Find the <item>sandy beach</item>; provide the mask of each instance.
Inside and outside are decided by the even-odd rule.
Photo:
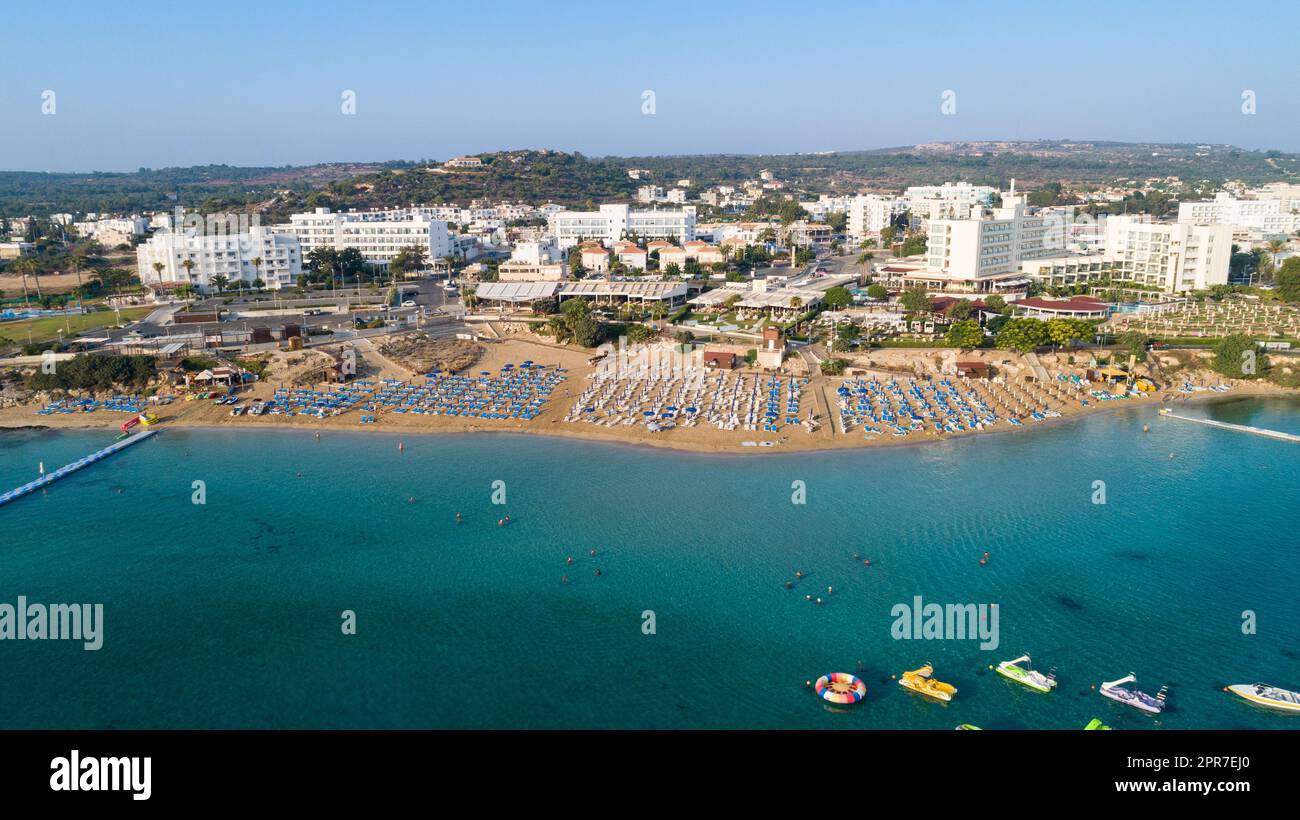
[[[1232,383],[1232,391],[1183,393],[1167,386],[1147,398],[1090,402],[1088,408],[1067,400],[1054,407],[1061,415],[1014,427],[1001,422],[986,429],[942,434],[929,430],[904,436],[864,436],[859,430],[841,431],[838,421],[829,424],[836,389],[845,379],[822,376],[796,357],[791,368],[810,377],[802,399],[821,423],[813,432],[789,423],[776,432],[743,429],[721,430],[710,424],[653,432],[641,424],[609,426],[564,420],[594,373],[590,351],[516,338],[483,342],[483,354],[468,372],[498,372],[502,365],[527,361],[566,368],[567,376],[535,418],[528,420],[489,420],[441,415],[378,413],[374,424],[360,424],[361,411],[354,409],[333,417],[271,415],[231,417],[228,407],[216,405],[210,400],[177,401],[155,408],[162,429],[178,427],[327,430],[422,434],[488,432],[534,434],[702,452],[751,454],[908,445],[993,433],[1029,435],[1037,428],[1096,413],[1166,403],[1171,405],[1252,396],[1294,396],[1297,392],[1249,382]],[[129,416],[107,411],[39,416],[40,402],[0,409],[0,428],[116,428]],[[939,379],[938,365],[944,350],[876,350],[856,357],[856,367],[874,366],[864,378],[903,378],[906,365]],[[423,378],[379,352],[374,345],[357,350],[361,377],[407,380]],[[240,392],[244,402],[271,398],[278,386],[287,386],[295,373],[285,357],[274,362],[268,378]],[[1026,366],[1018,354],[997,350],[963,354],[964,359],[985,359],[1010,378]],[[1038,357],[1052,372],[1066,366],[1051,354]],[[741,442],[772,442],[772,446],[751,446]],[[277,352],[276,357],[305,356]]]

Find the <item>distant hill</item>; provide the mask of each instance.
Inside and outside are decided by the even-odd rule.
[[[335,163],[298,167],[242,167],[219,165],[155,169],[143,168],[135,172],[54,173],[0,171],[0,216],[47,215],[54,213],[117,212],[168,209],[180,202],[191,207],[209,206],[205,210],[216,210],[227,207],[242,208],[262,200],[273,200],[278,192],[315,189],[332,181],[413,164],[412,163]]]
[[[169,208],[179,201],[202,210],[257,210],[273,222],[292,212],[318,206],[341,208],[386,207],[438,202],[466,203],[475,198],[503,198],[583,207],[632,197],[637,187],[647,183],[670,187],[680,179],[689,179],[693,190],[756,178],[765,168],[798,192],[809,194],[899,190],[910,184],[929,184],[958,179],[1004,187],[1014,178],[1025,191],[1051,182],[1077,187],[1175,176],[1185,183],[1219,184],[1232,178],[1251,183],[1300,179],[1300,156],[1274,151],[1251,151],[1226,145],[1118,143],[1059,140],[955,142],[871,150],[785,155],[691,155],[644,157],[594,157],[548,150],[526,150],[481,154],[482,168],[449,168],[431,162],[339,163],[301,167],[257,168],[214,166],[141,170],[133,173],[51,174],[0,171],[0,215]],[[649,171],[641,180],[629,178],[628,169]]]

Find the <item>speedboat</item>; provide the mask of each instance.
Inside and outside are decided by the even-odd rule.
[[[933,669],[930,663],[916,670],[904,672],[899,680],[899,684],[917,693],[948,703],[958,691],[955,686],[932,679]]]
[[[1279,710],[1293,712],[1300,712],[1300,693],[1262,684],[1240,684],[1227,686],[1227,690],[1249,701],[1258,705]]]
[[[1157,714],[1161,713],[1165,707],[1166,688],[1162,686],[1157,695],[1153,696],[1135,689],[1124,688],[1123,684],[1135,682],[1137,677],[1132,673],[1120,679],[1109,682],[1103,682],[1098,689],[1102,695],[1116,701],[1148,713]]]
[[[1000,675],[1040,692],[1047,693],[1057,686],[1057,682],[1053,674],[1044,674],[1030,668],[1031,657],[1026,654],[1012,660],[1002,662],[997,665],[996,670]],[[1024,666],[1019,665],[1023,662]]]

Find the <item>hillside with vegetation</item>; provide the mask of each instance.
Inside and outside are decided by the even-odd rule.
[[[1229,179],[1253,183],[1300,180],[1300,155],[1271,151],[1251,151],[1226,145],[1158,144],[1058,141],[938,143],[887,149],[783,155],[722,154],[637,157],[594,157],[549,150],[525,150],[482,154],[483,167],[454,169],[431,161],[268,168],[205,167],[138,170],[132,173],[56,174],[0,172],[0,216],[43,215],[59,212],[116,212],[170,208],[179,203],[201,211],[258,210],[271,222],[293,212],[323,206],[338,208],[396,207],[416,203],[466,203],[477,198],[554,202],[570,207],[589,207],[604,201],[630,199],[641,184],[671,187],[687,178],[692,191],[755,179],[766,169],[790,188],[807,195],[900,190],[908,185],[960,180],[1005,188],[1013,178],[1024,191],[1056,184],[1072,190],[1177,177],[1172,192],[1185,194],[1210,189]],[[639,180],[628,175],[632,169],[643,171]]]

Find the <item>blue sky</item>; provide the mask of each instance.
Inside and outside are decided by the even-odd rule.
[[[5,3],[6,42],[0,56],[0,170],[114,170],[214,163],[261,165],[432,158],[507,148],[544,147],[602,155],[843,150],[946,140],[1054,138],[1223,143],[1300,152],[1300,72],[1290,40],[1300,28],[1300,3],[1170,3],[827,2],[449,3],[390,0],[243,3],[239,0],[141,6],[73,1],[53,5],[19,0]],[[941,114],[941,94],[956,92],[956,115]],[[356,93],[356,115],[340,113],[343,91]],[[1255,92],[1257,114],[1242,115],[1242,91]],[[640,113],[645,89],[656,92],[656,114]],[[44,90],[55,91],[56,114],[41,114]]]

